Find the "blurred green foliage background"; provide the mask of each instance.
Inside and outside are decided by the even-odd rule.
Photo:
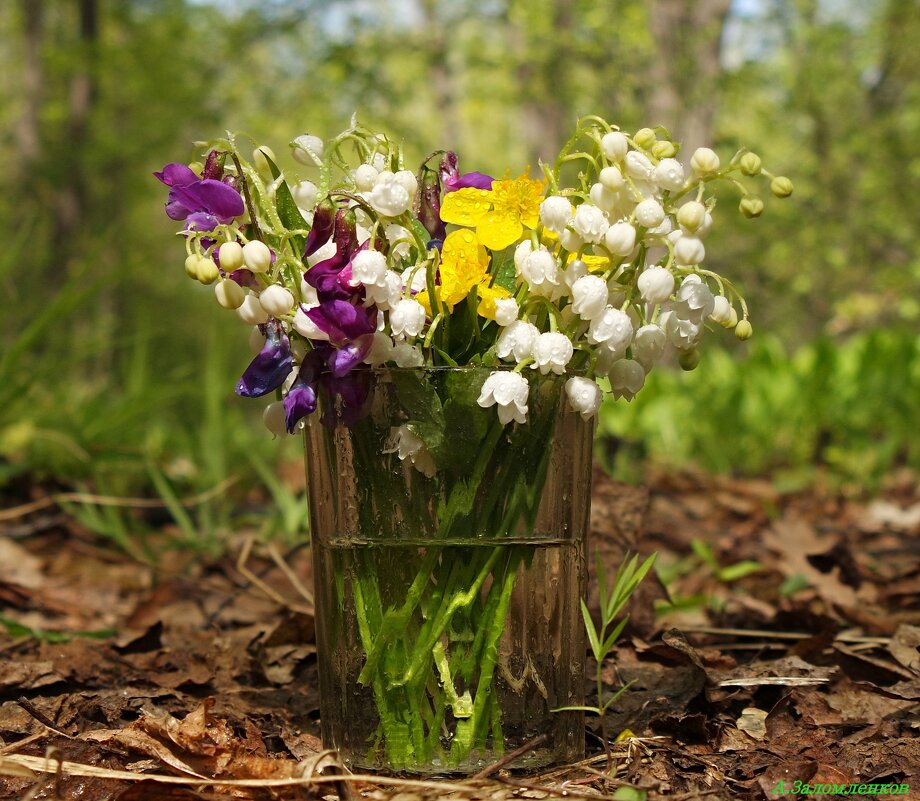
[[[279,461],[300,459],[300,440],[273,441],[260,424],[261,405],[235,397],[232,386],[249,360],[246,328],[182,273],[183,249],[162,209],[166,193],[150,174],[166,162],[193,159],[192,142],[233,129],[273,148],[288,170],[287,142],[299,133],[334,135],[355,111],[363,122],[402,137],[413,161],[440,147],[460,151],[462,168],[515,174],[555,154],[579,114],[598,113],[628,129],[663,123],[689,152],[708,143],[728,157],[743,143],[760,154],[768,168],[795,180],[796,194],[783,204],[769,198],[763,219],[743,220],[732,197],[724,197],[707,250],[712,268],[740,279],[751,305],[756,338],[743,346],[718,331],[709,336],[697,371],[657,370],[636,402],[606,404],[598,427],[602,459],[617,475],[636,475],[645,460],[742,473],[768,473],[801,485],[822,476],[857,490],[876,488],[898,466],[920,467],[920,251],[916,230],[920,217],[920,2],[914,0],[359,0],[10,0],[0,5],[0,215],[6,235],[0,254],[2,352],[0,356],[0,491],[15,498],[32,481],[112,495],[151,495],[166,500],[180,542],[214,544],[247,508],[218,498],[187,512],[177,501],[235,475],[240,500],[251,486],[268,487],[276,502],[263,530],[297,536],[304,506],[276,476]],[[83,523],[125,544],[136,543],[136,525],[117,507],[75,505]]]

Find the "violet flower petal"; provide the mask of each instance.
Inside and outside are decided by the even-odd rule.
[[[342,348],[333,352],[330,356],[327,363],[333,377],[337,379],[342,378],[348,374],[365,359],[372,345],[373,334],[366,334],[349,343]]]
[[[315,388],[309,384],[295,384],[289,391],[283,401],[286,428],[289,433],[294,433],[296,424],[307,415],[312,413],[316,410],[317,402],[317,397]]]
[[[457,177],[449,179],[444,181],[445,192],[450,192],[465,188],[472,188],[490,190],[494,181],[493,177],[477,171],[473,171]]]
[[[277,321],[267,323],[259,328],[266,334],[266,343],[244,372],[236,388],[236,393],[245,397],[260,397],[279,388],[291,371],[293,363],[289,339]]]
[[[199,180],[199,176],[194,173],[187,165],[179,163],[168,163],[161,171],[152,173],[156,178],[164,184],[171,187],[176,186],[185,186],[193,183]]]
[[[173,186],[170,192],[170,202],[178,201],[191,210],[208,212],[216,217],[223,223],[230,223],[234,217],[242,215],[244,210],[243,200],[239,192],[220,181],[209,179],[204,179],[186,186]]]

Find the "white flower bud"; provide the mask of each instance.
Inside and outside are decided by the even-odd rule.
[[[394,174],[394,180],[405,189],[409,196],[413,198],[417,190],[417,180],[415,175],[409,170],[401,170]]]
[[[521,277],[526,281],[532,292],[545,297],[550,297],[559,283],[558,274],[558,267],[556,259],[549,251],[542,247],[538,250],[534,251],[524,258],[521,265]]]
[[[667,343],[667,335],[658,325],[650,324],[641,327],[636,331],[632,347],[634,358],[642,365],[647,373],[663,354]]]
[[[685,278],[677,292],[674,311],[679,318],[699,323],[714,311],[714,298],[708,286],[696,275],[690,275]]]
[[[368,201],[373,208],[382,215],[389,217],[396,217],[407,211],[411,203],[411,196],[405,185],[406,181],[398,178],[391,172],[385,171],[379,174],[371,191],[368,195]]]
[[[718,156],[711,148],[701,147],[696,150],[691,158],[690,164],[693,170],[701,175],[707,175],[718,171],[720,166],[720,160]]]
[[[515,320],[503,329],[496,342],[496,354],[502,359],[513,357],[516,362],[520,362],[532,356],[534,343],[540,333],[536,326],[529,322],[522,320]]]
[[[655,166],[652,172],[652,179],[662,190],[675,191],[682,188],[685,180],[683,167],[680,162],[673,158],[664,158]]]
[[[603,212],[592,204],[584,203],[579,205],[575,212],[572,226],[577,235],[585,242],[596,244],[602,240],[609,226],[609,222]]]
[[[621,161],[626,154],[629,146],[626,135],[619,131],[607,133],[601,138],[601,147],[606,158],[611,161]]]
[[[526,379],[518,373],[507,371],[495,371],[489,375],[483,384],[480,395],[477,402],[480,407],[487,408],[496,405],[498,409],[499,420],[503,425],[513,421],[520,423],[525,423],[528,410],[527,403],[529,392],[529,386]]]
[[[702,262],[705,257],[705,248],[701,240],[695,237],[686,235],[682,235],[676,239],[674,250],[675,259],[678,265],[691,266],[696,265]]]
[[[286,424],[285,412],[283,402],[279,401],[275,401],[265,407],[262,418],[264,426],[274,435],[280,437],[284,437],[288,436]]]
[[[646,181],[650,180],[653,165],[647,156],[640,152],[633,150],[628,153],[625,160],[626,170],[629,175],[635,179]]]
[[[574,212],[571,202],[567,198],[559,196],[549,196],[540,204],[540,220],[544,227],[558,235],[571,223]]]
[[[725,297],[721,295],[714,296],[714,304],[713,311],[710,313],[709,318],[720,325],[727,326],[731,323],[733,309],[730,301]]]
[[[500,298],[495,300],[496,313],[495,311],[495,319],[497,324],[504,327],[510,325],[517,319],[519,312],[519,307],[517,301],[513,298]]]
[[[392,270],[386,270],[381,284],[365,284],[366,305],[372,304],[385,311],[390,309],[397,304],[401,297],[404,285],[403,279],[401,275]]]
[[[574,353],[573,345],[570,339],[560,332],[546,332],[538,335],[533,346],[533,356],[535,363],[532,369],[539,369],[542,374],[546,374],[551,371],[558,375],[563,374]]]
[[[196,259],[195,268],[195,276],[199,282],[206,285],[212,283],[218,279],[220,274],[217,266],[211,258],[204,256]]]
[[[618,352],[625,351],[632,339],[633,325],[628,315],[619,309],[608,306],[602,314],[592,319],[587,334],[588,341],[593,344],[604,344],[610,349]]]
[[[294,305],[295,301],[293,294],[286,288],[278,284],[274,284],[262,290],[259,296],[259,301],[263,309],[270,315],[274,317],[279,317],[290,312]]]
[[[233,272],[239,269],[243,266],[243,247],[237,242],[234,241],[221,244],[217,252],[220,264],[220,268],[227,273]]]
[[[704,215],[704,219],[703,223],[699,228],[695,234],[700,238],[705,237],[711,229],[713,224],[713,219],[710,213],[707,211]]]
[[[665,217],[665,213],[660,203],[653,198],[646,198],[637,205],[634,213],[638,224],[646,228],[653,228],[661,224]]]
[[[624,398],[628,401],[632,400],[645,384],[645,372],[642,367],[637,361],[629,359],[621,359],[612,366],[608,375],[615,399]]]
[[[238,309],[243,303],[246,297],[244,290],[234,281],[230,279],[223,279],[215,284],[215,295],[219,304],[224,308],[231,310]]]
[[[672,295],[675,285],[675,278],[664,266],[653,265],[646,268],[639,276],[637,280],[637,286],[644,301],[650,304],[658,304],[666,302]]]
[[[630,254],[635,247],[636,241],[636,230],[634,226],[626,222],[617,222],[610,226],[605,235],[605,247],[613,254],[619,256],[626,256]]]
[[[372,190],[379,174],[376,168],[370,164],[362,164],[357,167],[354,173],[354,177],[357,189],[361,192],[368,192]]]
[[[595,381],[584,377],[576,376],[566,380],[565,389],[572,409],[581,415],[584,420],[588,420],[595,415],[603,399],[602,391]]]
[[[371,346],[363,361],[365,363],[375,367],[382,365],[393,358],[394,348],[394,343],[391,337],[381,332],[374,332],[372,339]]]
[[[271,175],[271,170],[268,159],[277,164],[277,159],[271,148],[267,146],[260,146],[253,151],[252,158],[253,165],[257,171],[266,175]]]
[[[302,278],[300,284],[300,297],[302,298],[304,306],[311,308],[319,305],[319,301],[316,289],[308,283]]]
[[[324,148],[324,144],[322,139],[313,135],[305,134],[295,138],[291,144],[293,158],[300,163],[308,166],[315,164],[321,167]]]
[[[403,342],[398,344],[394,347],[392,357],[397,366],[405,368],[410,367],[419,367],[423,366],[425,362],[424,357],[420,348],[410,344]]]
[[[677,222],[686,233],[695,233],[704,223],[706,212],[706,208],[703,203],[696,201],[689,201],[681,206],[677,213]]]
[[[352,284],[372,285],[378,287],[385,287],[388,270],[385,256],[377,250],[362,250],[352,258]]]
[[[258,240],[252,240],[242,247],[243,259],[246,268],[255,273],[263,273],[268,272],[271,267],[272,259],[272,253],[268,246]]]
[[[575,259],[567,265],[563,273],[563,281],[566,287],[571,290],[575,282],[582,277],[588,275],[587,265],[582,259]]]
[[[269,313],[264,309],[256,295],[251,293],[246,295],[242,303],[237,309],[237,314],[242,321],[249,325],[258,325],[267,322],[269,318]]]
[[[297,206],[302,209],[307,210],[312,210],[316,204],[318,193],[318,189],[312,181],[305,180],[297,183],[291,189],[292,196]]]
[[[529,239],[523,240],[516,246],[514,254],[514,262],[516,270],[516,275],[520,277],[524,260],[531,254],[533,250],[531,240]]]
[[[613,211],[617,206],[620,198],[618,193],[610,190],[600,183],[594,183],[591,188],[589,194],[590,201],[599,208],[608,213]]]
[[[583,319],[589,321],[602,314],[606,309],[608,298],[608,289],[603,279],[598,276],[590,275],[584,275],[573,283],[572,287],[573,309]]]
[[[329,335],[318,327],[306,314],[303,308],[298,308],[293,319],[292,326],[296,332],[307,339],[312,340],[325,341],[329,339]]]
[[[559,235],[560,243],[564,249],[570,252],[577,252],[584,244],[584,240],[576,233],[569,228],[568,228]]]
[[[411,299],[401,299],[390,312],[389,320],[392,333],[395,338],[413,337],[418,336],[424,326],[426,315],[424,307],[416,301]]]
[[[259,353],[264,346],[265,338],[258,326],[254,326],[251,330],[248,342],[249,348],[254,355]]]
[[[618,191],[625,186],[625,179],[617,166],[609,166],[602,169],[599,174],[599,179],[601,184],[608,189],[612,191]]]

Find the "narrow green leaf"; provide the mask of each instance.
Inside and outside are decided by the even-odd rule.
[[[586,603],[583,599],[581,602],[581,608],[586,630],[595,660],[601,662],[603,655],[600,646],[598,635]]]

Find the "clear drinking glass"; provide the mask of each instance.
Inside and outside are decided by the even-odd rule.
[[[584,720],[581,712],[553,710],[584,703],[585,641],[579,606],[586,580],[585,539],[589,515],[593,424],[571,411],[563,391],[566,377],[529,372],[528,423],[501,425],[495,408],[483,409],[475,402],[490,368],[375,369],[349,375],[351,384],[329,388],[306,427],[306,465],[310,503],[323,740],[352,767],[426,773],[473,773],[523,744],[533,746],[513,765],[531,768],[580,758],[584,750]],[[409,455],[419,441],[425,448]],[[404,458],[398,452],[401,430]]]

